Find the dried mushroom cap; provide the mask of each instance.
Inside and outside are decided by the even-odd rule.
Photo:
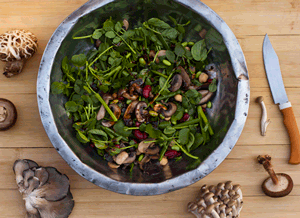
[[[22,30],[13,30],[0,35],[0,60],[9,63],[5,66],[5,70],[4,74],[7,78],[17,74],[21,72],[23,66],[28,58],[32,57],[37,50],[38,45],[36,36],[32,33],[28,31]]]
[[[42,168],[43,167],[37,168],[38,166],[34,161],[28,160],[17,160],[13,167],[16,177],[17,182],[21,180],[18,184],[19,187],[23,188],[23,190],[18,189],[22,194],[25,201],[25,205],[27,212],[25,217],[32,218],[40,218],[38,217],[47,218],[67,218],[71,212],[74,206],[73,198],[69,190],[70,188],[69,181],[66,175],[63,175],[54,168],[50,167]]]
[[[0,98],[0,131],[2,131],[10,129],[16,123],[17,117],[17,112],[16,108],[12,102],[6,99]]]
[[[237,192],[241,193],[240,185],[233,185],[231,181],[224,183],[220,183],[216,186],[211,186],[203,185],[200,190],[199,196],[196,201],[188,203],[188,211],[194,214],[198,218],[221,218],[219,217],[226,218],[238,218],[243,205],[242,198],[240,194],[236,193]],[[229,193],[233,194],[234,191],[235,195],[229,196]],[[237,189],[235,190],[232,189]]]
[[[136,114],[137,121],[141,123],[145,121],[146,117],[147,114],[148,116],[148,111],[144,109],[148,108],[147,107],[147,103],[143,101],[141,101],[136,105],[135,116]]]

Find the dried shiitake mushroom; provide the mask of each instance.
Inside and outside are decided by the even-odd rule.
[[[28,31],[22,30],[13,30],[0,35],[0,60],[6,62],[4,69],[4,75],[9,78],[20,73],[21,72],[26,61],[31,57],[32,57],[37,50],[38,44],[37,45],[38,40],[34,34]]]
[[[238,218],[243,205],[243,200],[242,193],[240,185],[233,185],[231,181],[227,181],[226,183],[220,183],[216,186],[209,186],[203,185],[196,200],[192,202],[188,203],[188,211],[194,214],[198,218],[204,218],[208,217],[219,218],[232,218],[230,217]]]
[[[0,131],[8,130],[10,128],[16,123],[17,117],[17,112],[16,108],[12,102],[6,99],[0,98]]]
[[[19,192],[23,195],[23,199],[25,200],[25,206],[27,212],[25,218],[68,218],[74,206],[74,201],[70,189],[69,180],[67,176],[60,173],[55,168],[49,167],[41,167],[33,161],[24,159],[15,161],[13,166],[13,170],[16,176],[16,180],[18,187]]]

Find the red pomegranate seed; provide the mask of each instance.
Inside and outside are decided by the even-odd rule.
[[[142,140],[144,139],[144,134],[139,130],[134,130],[134,135],[137,139]]]
[[[188,113],[185,113],[181,119],[180,118],[180,122],[184,122],[189,120],[190,116]]]
[[[203,112],[206,112],[206,108],[202,108]]]
[[[115,146],[115,147],[120,148],[120,145],[118,144],[116,145]]]
[[[145,98],[149,98],[149,95],[151,91],[151,86],[150,85],[146,85],[143,89],[143,95]]]
[[[136,121],[135,124],[136,127],[138,127],[142,124],[141,123]]]
[[[124,99],[124,97],[122,96],[118,98],[119,101],[123,101]]]
[[[207,81],[208,83],[212,83],[213,79],[208,79]]]
[[[175,150],[170,150],[166,151],[165,155],[168,159],[172,159],[181,155],[181,153]]]
[[[90,147],[94,148],[95,146],[95,144],[94,143],[90,143]]]

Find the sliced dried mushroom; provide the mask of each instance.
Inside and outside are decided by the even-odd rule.
[[[189,89],[187,88],[191,85],[191,81],[189,76],[185,69],[182,67],[180,66],[177,68],[181,70],[181,75],[183,83],[183,88],[185,89]]]
[[[100,108],[100,109],[97,115],[97,120],[100,120],[104,118],[105,114],[106,111],[104,106],[102,105]],[[103,100],[104,100],[107,105],[111,99],[112,101],[113,99],[113,97],[109,94],[104,94],[103,96]]]
[[[136,107],[135,114],[138,122],[142,123],[145,121],[147,114],[148,116],[148,111],[144,109],[147,108],[147,103],[143,101],[142,101],[138,103]]]
[[[171,84],[171,87],[168,89],[172,92],[176,92],[175,91],[179,90],[182,84],[182,76],[179,74],[175,74],[177,75],[173,76],[172,80],[170,84]]]
[[[121,114],[121,110],[119,106],[115,104],[111,104],[110,106],[109,104],[109,107],[117,118],[118,120]],[[115,121],[102,120],[104,121],[101,122],[103,126],[108,127],[110,127],[114,125],[115,123]]]
[[[72,195],[69,190],[70,190],[69,180],[66,175],[63,175],[54,168],[50,167],[43,168],[38,166],[34,161],[28,160],[17,160],[14,164],[13,169],[15,173],[18,186],[22,186],[23,190],[18,189],[22,194],[25,201],[26,212],[26,218],[42,218],[47,217],[52,218],[67,218],[70,214],[74,206],[74,203]]]
[[[170,102],[166,104],[167,108],[167,110],[163,110],[162,113],[165,117],[170,117],[175,113],[177,109],[177,105],[171,102]]]
[[[6,63],[3,74],[8,78],[21,73],[26,60],[33,56],[37,50],[38,44],[37,45],[38,40],[34,34],[28,31],[22,30],[13,30],[0,35],[0,59]]]
[[[2,131],[10,129],[16,123],[17,117],[17,112],[16,108],[12,102],[6,99],[0,98],[0,131]]]

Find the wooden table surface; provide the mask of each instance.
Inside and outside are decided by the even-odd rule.
[[[263,65],[262,52],[262,44],[265,33],[267,32],[279,58],[284,82],[289,99],[292,103],[299,127],[300,120],[300,0],[204,0],[205,3],[224,19],[236,36],[243,50],[246,59],[250,77],[251,99],[248,118],[243,132],[234,149],[222,164],[213,172],[197,183],[177,191],[159,196],[141,197],[120,195],[100,188],[85,180],[69,167],[52,146],[45,132],[39,117],[36,96],[36,82],[39,64],[45,47],[53,32],[64,19],[73,11],[82,5],[87,0],[0,0],[0,33],[16,28],[26,29],[35,33],[39,40],[39,48],[37,53],[27,64],[22,74],[10,79],[0,75],[0,98],[6,98],[14,102],[18,110],[19,115],[17,123],[10,131],[0,132],[0,217],[6,218],[10,217],[17,218],[24,217],[25,211],[24,203],[20,194],[16,188],[15,178],[12,169],[13,162],[19,158],[26,158],[34,160],[43,166],[54,166],[61,172],[67,174],[70,179],[71,188],[75,201],[75,206],[70,218],[119,217],[146,218],[154,217],[193,218],[186,210],[186,204],[195,197],[200,187],[204,184],[216,184],[222,181],[231,180],[235,183],[241,184],[244,196],[244,207],[241,214],[241,218],[261,218],[265,217],[282,218],[300,218],[300,165],[289,165],[289,139],[284,125],[282,116],[277,106],[273,104]],[[288,197],[278,199],[273,199],[265,196],[261,190],[261,184],[268,175],[256,161],[256,157],[261,154],[270,154],[273,158],[273,163],[277,172],[284,172],[290,175],[294,181],[294,188]],[[261,110],[254,100],[259,95],[264,96],[271,123],[268,128],[267,136],[261,137],[259,129]],[[0,69],[4,68],[1,62]]]

